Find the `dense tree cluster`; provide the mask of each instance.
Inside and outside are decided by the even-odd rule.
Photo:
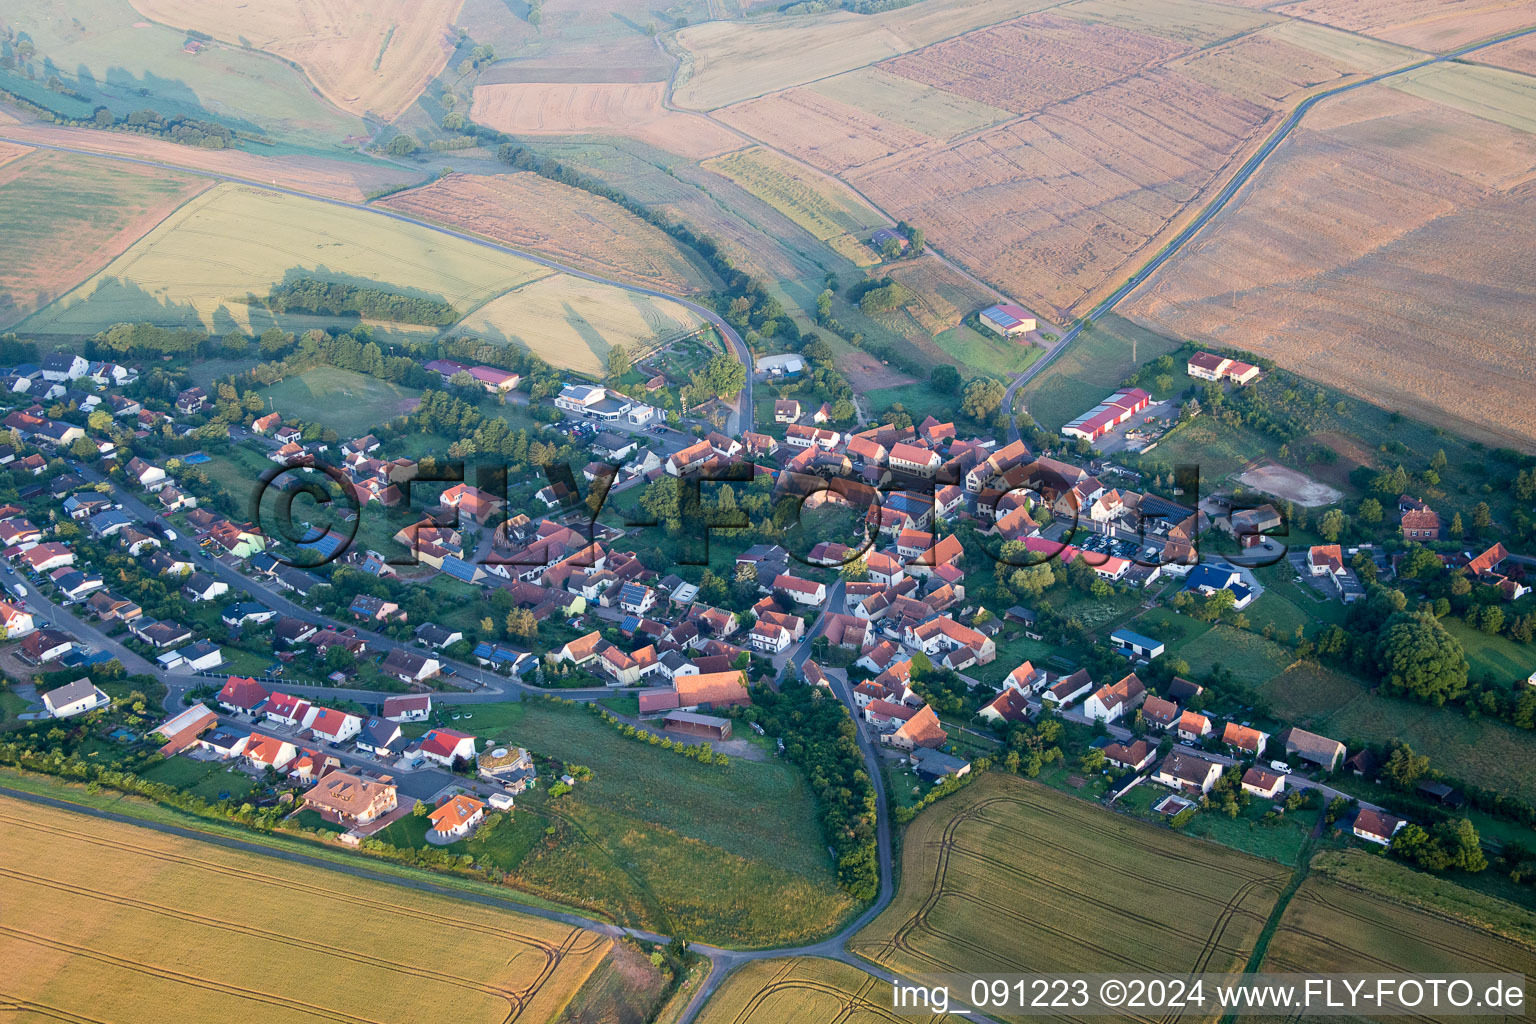
[[[767,687],[753,689],[754,706],[743,710],[743,716],[760,723],[768,735],[783,738],[786,757],[804,770],[818,798],[818,809],[825,838],[835,851],[840,885],[857,900],[872,899],[878,892],[879,878],[875,791],[856,741],[856,727],[844,705],[829,693],[797,682],[786,682],[778,693]]]
[[[357,316],[371,319],[434,326],[449,326],[461,318],[458,311],[448,302],[303,277],[274,288],[266,300],[266,306],[275,313],[297,313],[330,316]]]

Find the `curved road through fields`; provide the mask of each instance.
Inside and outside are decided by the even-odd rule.
[[[538,253],[505,245],[482,236],[441,225],[397,211],[315,194],[255,179],[187,167],[167,162],[109,153],[56,143],[46,143],[10,137],[0,132],[0,140],[35,149],[69,153],[170,172],[183,173],[216,181],[243,184],[266,191],[375,215],[429,230],[462,241],[521,258],[555,271],[588,281],[615,287],[643,296],[673,301],[699,315],[716,329],[746,369],[746,382],[736,401],[736,407],[726,429],[737,434],[753,429],[753,361],[750,351],[738,332],[713,310],[694,301],[662,291],[595,274],[564,264]]]
[[[1178,233],[1169,243],[1111,294],[1095,306],[1063,335],[1057,344],[1009,384],[1005,392],[1004,405],[1010,412],[1010,440],[1017,439],[1020,433],[1013,412],[1015,397],[1020,388],[1050,365],[1083,330],[1115,307],[1203,229],[1230,201],[1316,104],[1326,99],[1433,65],[1454,60],[1481,49],[1536,33],[1536,26],[1530,26],[1331,89],[1314,95],[1301,102],[1251,157],[1242,166],[1193,221]]]

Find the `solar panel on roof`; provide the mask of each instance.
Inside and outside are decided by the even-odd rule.
[[[454,556],[448,556],[443,559],[442,570],[451,576],[465,582],[474,582],[476,567]]]

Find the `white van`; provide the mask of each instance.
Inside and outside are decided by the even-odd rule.
[[[1271,768],[1275,771],[1285,775],[1291,774],[1292,770],[1288,763],[1280,760],[1272,760],[1270,764]]]

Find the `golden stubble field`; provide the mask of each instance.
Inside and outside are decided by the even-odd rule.
[[[1090,803],[1012,776],[988,775],[919,816],[904,835],[901,885],[893,904],[849,942],[849,949],[909,979],[931,974],[1024,974],[1065,972],[1241,972],[1290,872],[1280,865],[1126,818]]]
[[[465,312],[516,286],[555,272],[524,259],[371,213],[226,182],[189,201],[95,276],[28,319],[26,330],[54,334],[90,334],[118,322],[149,322],[169,326],[198,326],[220,333],[232,327],[260,331],[270,318],[263,309],[247,303],[250,293],[261,297],[288,275],[338,280],[442,299]]]
[[[1272,8],[1275,12],[1422,49],[1441,52],[1532,24],[1533,14],[1529,0],[1298,0]]]
[[[865,1024],[957,1024],[965,1018],[946,1014],[923,1014],[905,1010],[899,1015],[891,1009],[890,985],[857,969],[837,961],[808,957],[753,961],[734,972],[706,1005],[698,1020],[700,1024]]]
[[[567,264],[678,294],[694,294],[709,287],[708,279],[673,238],[610,201],[528,172],[486,176],[453,174],[422,187],[388,197],[378,205],[482,235],[509,246],[537,251]]]
[[[173,27],[199,30],[223,41],[265,50],[298,65],[327,100],[346,111],[390,121],[399,115],[446,65],[454,45],[453,24],[463,0],[261,0],[131,0],[142,15]]]
[[[690,159],[701,159],[746,145],[740,137],[700,115],[664,109],[665,82],[635,83],[515,83],[482,85],[474,89],[472,116],[479,123],[514,135],[614,134],[629,137]]]
[[[469,1024],[541,1024],[555,1017],[610,950],[612,939],[583,929],[157,833],[0,797],[0,963],[0,1004],[20,1012],[18,1019],[111,1020],[119,1024],[159,1024],[165,1020],[358,1021],[451,1019]]]
[[[1536,411],[1529,399],[1536,342],[1529,329],[1536,293],[1528,261],[1536,241],[1536,136],[1522,128],[1503,73],[1466,67],[1358,92],[1319,106],[1198,241],[1171,259],[1129,303],[1126,314],[1162,333],[1259,352],[1305,375],[1331,382],[1365,399],[1499,443],[1527,446],[1536,438]]]

